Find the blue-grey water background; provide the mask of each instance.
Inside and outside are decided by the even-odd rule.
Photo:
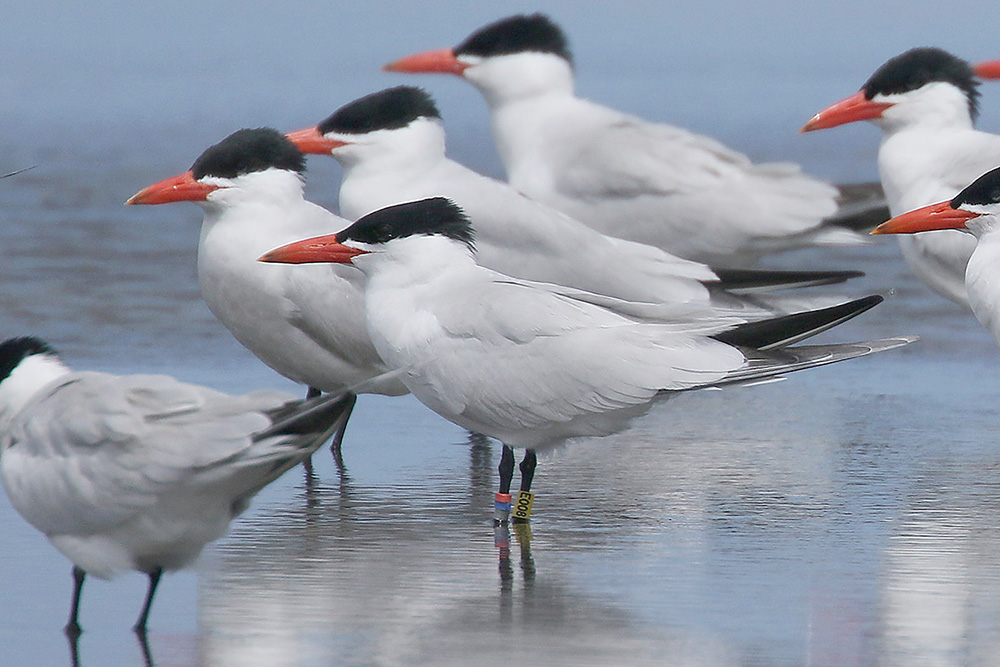
[[[995,410],[1000,350],[972,317],[911,279],[890,239],[866,247],[789,255],[780,265],[864,269],[868,276],[843,288],[845,294],[883,293],[888,301],[832,335],[835,340],[918,333],[923,340],[904,350],[797,375],[784,383],[688,395],[661,405],[624,434],[562,450],[541,463],[532,536],[513,535],[510,562],[500,561],[489,521],[498,445],[468,443],[466,434],[408,398],[360,400],[345,446],[347,473],[339,477],[327,453],[317,456],[319,485],[307,494],[300,469],[265,490],[224,540],[208,548],[195,569],[165,577],[150,621],[150,645],[156,665],[648,664],[731,665],[1000,664],[1000,417]],[[203,149],[239,127],[269,125],[288,131],[314,123],[357,96],[403,82],[425,86],[440,102],[452,156],[481,171],[500,176],[483,103],[474,88],[454,78],[387,75],[378,66],[409,52],[457,44],[470,30],[513,11],[547,10],[573,41],[581,95],[714,136],[760,160],[795,160],[817,175],[841,182],[874,180],[878,131],[864,123],[801,136],[796,131],[815,111],[857,90],[883,60],[915,45],[939,45],[971,60],[1000,57],[1000,8],[993,2],[615,2],[409,3],[265,2],[71,3],[41,0],[6,5],[0,19],[0,173],[33,165],[35,169],[0,182],[0,336],[35,334],[51,340],[74,367],[119,372],[163,372],[232,392],[268,387],[296,389],[241,349],[201,303],[194,270],[201,211],[191,204],[129,209],[121,203],[142,186],[186,169]],[[69,564],[2,499],[0,503],[0,665],[59,665],[71,661],[62,631],[70,594]],[[129,629],[141,603],[146,578],[134,573],[110,583],[92,579],[84,590],[81,665],[142,665],[142,653]],[[310,159],[309,197],[334,209],[338,169],[332,160]],[[1000,87],[985,84],[981,128],[1000,132]]]

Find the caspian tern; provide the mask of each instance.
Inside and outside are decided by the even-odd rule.
[[[127,204],[157,204],[191,200],[205,209],[198,251],[198,275],[203,297],[213,313],[245,347],[278,373],[310,387],[310,396],[319,390],[338,393],[346,390],[398,395],[407,391],[394,377],[382,376],[386,369],[371,343],[364,324],[363,281],[357,272],[344,267],[313,267],[304,272],[285,267],[263,265],[255,260],[270,248],[308,236],[334,232],[347,226],[350,222],[303,198],[304,155],[278,131],[268,128],[239,130],[201,154],[189,171],[151,185],[130,198]],[[338,432],[334,445],[335,456],[339,456],[339,441],[343,434]]]
[[[655,398],[679,391],[757,381],[795,370],[830,363],[906,344],[912,339],[900,338],[854,344],[788,347],[793,342],[854,316],[882,300],[876,296],[821,311],[738,326],[708,310],[700,317],[686,306],[672,322],[639,322],[611,310],[476,265],[472,226],[459,208],[445,198],[433,198],[389,207],[369,214],[337,234],[305,240],[273,250],[260,259],[267,262],[302,263],[321,262],[352,263],[366,275],[365,303],[368,328],[376,348],[389,366],[396,369],[413,395],[438,414],[469,430],[494,437],[504,443],[495,521],[502,524],[508,517],[514,446],[526,448],[521,487],[529,499],[536,450],[548,449],[572,438],[607,434],[622,428],[628,420],[647,411]],[[526,501],[514,515],[526,520],[531,504]]]
[[[848,205],[839,210],[837,187],[802,173],[800,167],[789,163],[759,164],[714,140],[671,126],[650,122],[575,96],[572,60],[563,31],[545,15],[515,15],[478,29],[457,47],[410,55],[383,67],[393,72],[443,72],[460,76],[478,88],[488,104],[496,146],[512,187],[606,234],[654,245],[683,258],[722,267],[745,266],[766,254],[819,244],[860,242],[863,237],[845,226],[854,222],[868,229],[886,218],[882,204],[860,212]]]
[[[772,294],[734,299],[731,290],[754,291],[743,284],[736,284],[733,272],[716,272],[702,264],[678,258],[658,248],[608,236],[523,195],[508,184],[476,173],[445,156],[445,134],[438,109],[429,95],[419,88],[400,86],[368,95],[344,106],[316,126],[287,134],[304,153],[332,155],[345,167],[339,195],[341,213],[352,220],[389,205],[442,195],[457,203],[471,219],[477,238],[477,263],[507,275],[576,288],[633,302],[660,303],[705,302],[711,295],[733,307],[759,307],[764,316],[801,307],[802,296],[785,297]],[[762,272],[745,272],[744,278],[771,280],[766,288],[790,281],[792,285],[834,282],[859,274],[852,272]]]
[[[77,636],[80,595],[86,573],[108,579],[130,569],[148,574],[149,587],[135,630],[144,635],[152,602],[162,571],[182,568],[195,559],[206,544],[225,534],[231,520],[246,508],[252,495],[310,454],[333,434],[347,415],[348,400],[332,394],[302,402],[283,392],[260,391],[236,397],[161,375],[113,375],[97,372],[72,372],[48,344],[34,337],[10,339],[0,344],[0,472],[6,493],[15,509],[73,563],[74,590],[67,632]]]
[[[977,243],[967,265],[964,280],[969,303],[976,317],[1000,344],[1000,284],[997,279],[1000,262],[1000,180],[1000,168],[996,168],[981,176],[952,199],[913,210],[891,219],[874,230],[872,234],[907,234],[937,230],[962,230]]]
[[[802,128],[802,132],[832,127],[857,120],[868,120],[880,128],[883,134],[878,153],[878,167],[886,198],[893,216],[955,196],[963,187],[988,170],[1000,165],[1000,136],[974,129],[974,122],[978,112],[978,72],[966,62],[941,49],[923,47],[913,49],[889,60],[876,70],[859,92],[820,111]],[[913,273],[938,293],[958,303],[969,305],[964,280],[966,265],[975,247],[975,239],[953,230],[900,238],[902,253]]]

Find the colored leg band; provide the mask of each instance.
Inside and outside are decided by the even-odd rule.
[[[520,522],[526,522],[529,520],[533,504],[534,493],[522,490],[518,492],[517,502],[514,504],[513,511],[514,520]]]
[[[494,505],[494,521],[504,523],[508,522],[512,504],[512,498],[510,493],[496,493]]]

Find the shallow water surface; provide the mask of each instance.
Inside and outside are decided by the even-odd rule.
[[[905,349],[796,375],[781,383],[685,395],[659,405],[621,435],[567,447],[540,461],[531,529],[496,533],[490,523],[499,445],[469,437],[410,399],[363,398],[348,431],[343,475],[323,451],[310,484],[298,468],[264,491],[225,539],[207,549],[196,569],[165,577],[150,622],[149,650],[156,665],[648,664],[731,665],[1000,664],[1000,448],[995,440],[1000,418],[993,408],[1000,351],[973,318],[909,278],[891,239],[856,248],[784,256],[777,265],[863,269],[868,276],[837,289],[846,295],[886,294],[886,303],[825,337],[828,341],[917,333],[923,340]],[[180,2],[171,12],[109,2],[73,8],[42,1],[12,9],[4,20],[0,173],[37,164],[33,170],[0,182],[0,316],[4,337],[32,333],[50,339],[74,367],[118,372],[165,372],[234,393],[269,386],[299,391],[240,348],[201,303],[194,269],[200,210],[184,205],[131,209],[120,203],[146,184],[186,169],[204,148],[240,126],[304,127],[358,96],[403,81],[425,86],[441,103],[453,156],[487,173],[499,174],[483,105],[472,87],[440,77],[406,78],[379,73],[377,65],[414,50],[453,44],[498,13],[448,1],[431,8],[382,2],[340,8],[318,1],[249,9],[244,4]],[[965,1],[941,14],[939,3],[842,3],[833,8],[780,1],[751,6],[707,2],[684,8],[639,3],[596,3],[589,12],[555,1],[516,7],[549,10],[571,33],[582,93],[601,101],[711,134],[761,160],[796,160],[813,173],[841,181],[873,179],[878,132],[864,125],[799,136],[795,130],[821,107],[855,91],[881,61],[916,44],[937,44],[971,59],[997,58],[995,10]],[[71,654],[61,630],[69,604],[71,565],[2,500],[0,504],[0,665],[70,664]],[[134,573],[112,583],[88,580],[82,606],[81,665],[143,664],[143,650],[129,630],[141,603],[146,578]],[[310,160],[309,197],[334,208],[335,166]],[[984,88],[982,127],[1000,132],[1000,84]]]

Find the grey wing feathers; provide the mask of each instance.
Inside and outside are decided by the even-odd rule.
[[[11,426],[3,468],[5,483],[17,485],[23,516],[46,534],[102,528],[123,521],[136,512],[155,503],[162,492],[205,475],[205,483],[214,483],[232,469],[231,462],[268,465],[266,451],[252,442],[251,435],[271,425],[266,412],[292,398],[285,392],[262,391],[236,397],[164,376],[116,376],[99,373],[73,373],[25,406]]]
[[[851,270],[831,271],[820,270],[814,271],[803,270],[797,271],[757,269],[712,268],[718,279],[716,282],[709,282],[711,286],[723,289],[731,294],[747,294],[751,295],[780,290],[793,289],[841,283],[853,278],[864,276],[864,272]]]
[[[668,125],[650,123],[622,114],[616,114],[616,118],[605,126],[568,159],[557,183],[558,190],[568,195],[581,197],[630,198],[644,195],[668,196],[699,188],[705,176],[754,168],[747,157],[710,138]]]
[[[744,351],[747,357],[747,365],[729,373],[721,380],[708,385],[714,387],[755,382],[763,379],[774,378],[791,372],[838,362],[900,347],[918,340],[917,336],[903,336],[853,343],[802,346],[785,348],[775,352]]]
[[[838,208],[835,214],[824,219],[824,224],[846,228],[858,231],[868,231],[891,217],[881,184],[877,182],[842,184],[837,186],[839,193],[837,199]]]

